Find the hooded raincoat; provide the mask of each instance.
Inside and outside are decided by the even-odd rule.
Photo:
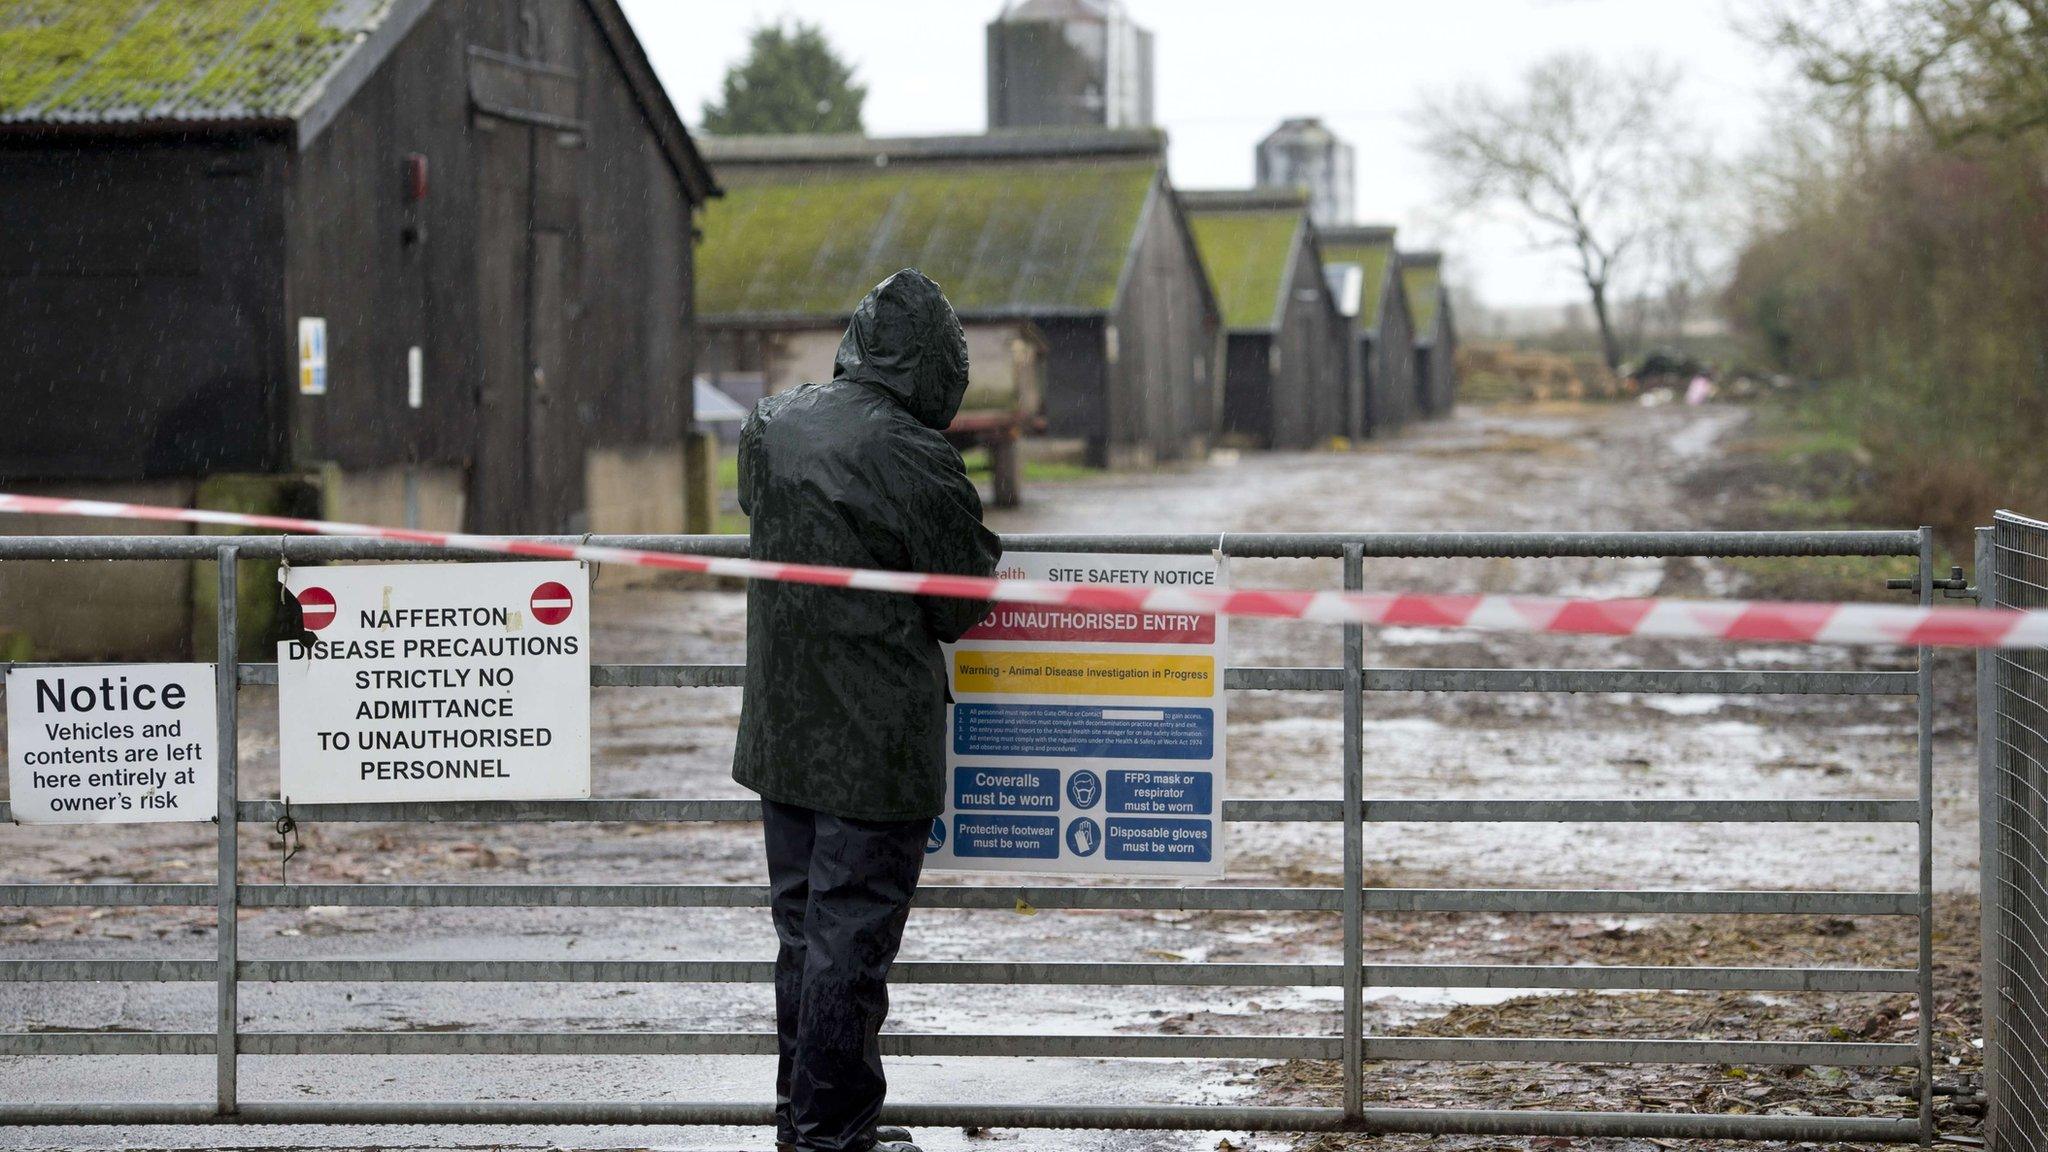
[[[912,269],[887,278],[860,302],[836,354],[834,378],[762,399],[743,426],[739,454],[739,504],[751,519],[751,556],[757,559],[987,577],[999,558],[999,540],[981,524],[981,502],[957,451],[942,437],[967,388],[967,350],[961,325],[937,284]],[[942,810],[947,674],[939,644],[956,640],[988,611],[987,603],[757,581],[749,585],[745,689],[733,779],[770,800],[859,820],[894,821],[935,818]]]

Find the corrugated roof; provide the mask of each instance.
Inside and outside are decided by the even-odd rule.
[[[0,122],[100,123],[291,119],[310,101],[351,51],[390,15],[395,0],[0,0]]]
[[[1239,208],[1202,206],[1219,202],[1214,198],[1191,194],[1185,198],[1195,239],[1228,329],[1273,331],[1280,322],[1281,294],[1296,241],[1305,221],[1305,212],[1298,204],[1282,207]]]
[[[1076,157],[1099,159],[1114,155],[1141,156],[1163,160],[1167,142],[1164,131],[1152,128],[1124,129],[1061,127],[1006,128],[978,134],[879,137],[856,134],[802,134],[705,136],[698,144],[705,157],[714,164],[813,164],[831,162],[866,162],[879,166],[897,162]]]
[[[1349,263],[1360,267],[1362,279],[1359,319],[1367,328],[1376,328],[1380,321],[1384,288],[1388,280],[1387,272],[1394,255],[1394,228],[1382,226],[1348,226],[1319,229],[1318,236],[1322,257],[1326,264]]]
[[[1432,337],[1439,309],[1441,280],[1440,259],[1433,253],[1403,254],[1401,272],[1404,288],[1408,295],[1413,323],[1413,330],[1418,341]]]
[[[731,162],[734,141],[717,141],[707,148],[726,197],[707,208],[697,260],[697,311],[703,319],[842,319],[874,284],[902,267],[917,267],[938,282],[961,313],[1028,315],[1101,313],[1111,309],[1148,196],[1164,165],[1156,156],[1107,153],[1098,157],[984,154],[970,162],[932,157],[909,162]]]
[[[1210,211],[1264,209],[1280,209],[1306,212],[1309,204],[1307,193],[1303,189],[1266,187],[1242,189],[1183,189],[1177,193],[1183,205],[1191,211]]]

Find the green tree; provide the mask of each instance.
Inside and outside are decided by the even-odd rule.
[[[703,129],[712,135],[828,133],[864,132],[861,115],[867,86],[855,83],[853,69],[839,58],[818,27],[799,21],[791,29],[779,25],[758,27],[752,34],[747,58],[727,71],[720,101],[702,106]]]

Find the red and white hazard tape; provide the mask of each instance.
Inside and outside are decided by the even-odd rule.
[[[723,576],[919,595],[1127,611],[1164,611],[1380,625],[1415,625],[1518,632],[1653,636],[1676,638],[1976,648],[2048,648],[2048,611],[1795,602],[1711,602],[1653,599],[1600,600],[1499,595],[1475,596],[1071,584],[859,569],[687,555],[582,544],[567,544],[251,514],[111,502],[0,494],[0,513],[74,516],[228,526],[291,533],[364,537],[467,551],[634,566]]]

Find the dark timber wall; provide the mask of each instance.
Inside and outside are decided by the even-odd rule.
[[[1239,332],[1228,335],[1224,368],[1226,382],[1224,412],[1224,431],[1260,446],[1271,444],[1273,435],[1274,393],[1271,366],[1273,339],[1269,333]]]
[[[1438,300],[1435,328],[1427,345],[1417,345],[1415,358],[1417,382],[1430,416],[1450,415],[1455,405],[1456,379],[1456,340],[1446,295]]]
[[[1154,185],[1135,245],[1134,258],[1110,321],[1116,331],[1114,360],[1106,365],[1108,388],[1108,442],[1133,463],[1182,458],[1203,451],[1217,424],[1217,319],[1210,308],[1198,254],[1177,203],[1162,180]]]
[[[1417,390],[1410,312],[1397,270],[1390,269],[1391,282],[1384,287],[1377,331],[1359,336],[1361,358],[1367,369],[1366,389],[1370,419],[1370,435],[1391,435],[1419,415],[1419,399]]]
[[[275,468],[285,455],[276,384],[289,373],[284,332],[281,199],[278,191],[287,152],[280,137],[247,135],[148,139],[112,136],[0,137],[0,334],[0,478],[129,480]]]
[[[693,200],[713,187],[609,0],[436,0],[412,23],[390,22],[360,41],[306,108],[258,124],[22,122],[0,128],[0,482],[32,491],[248,511],[319,514],[491,531],[680,531],[684,526],[684,437],[691,411]],[[78,569],[18,564],[0,572],[0,625],[24,630],[42,659],[160,657],[210,646],[212,601],[207,566],[155,564]],[[295,345],[300,317],[326,320],[328,393],[299,394]],[[245,570],[244,638],[260,649],[276,590]],[[107,531],[110,525],[36,521],[0,531]],[[421,407],[409,404],[408,351],[423,356]],[[408,186],[407,158],[426,158],[425,198]]]
[[[1047,436],[1085,441],[1089,463],[1100,466],[1108,462],[1110,388],[1104,347],[1106,338],[1104,321],[1095,318],[1043,319],[1038,323],[1047,344],[1044,406]]]
[[[1350,323],[1336,311],[1321,274],[1321,262],[1306,233],[1296,233],[1279,302],[1277,322],[1271,331],[1241,330],[1230,333],[1226,365],[1224,428],[1263,447],[1294,449],[1311,447],[1346,432],[1349,358],[1345,346]]]
[[[1307,448],[1344,432],[1344,385],[1342,360],[1339,345],[1343,323],[1331,302],[1321,272],[1321,261],[1305,234],[1296,239],[1277,337],[1280,353],[1279,371],[1274,390],[1273,447]]]
[[[455,0],[436,5],[302,157],[291,179],[290,316],[323,315],[329,330],[330,394],[297,399],[297,458],[356,470],[429,463],[471,470],[469,524],[487,531],[562,531],[586,522],[585,463],[590,448],[677,443],[688,423],[692,367],[690,202],[583,4],[530,5],[531,25],[513,0]],[[409,153],[427,156],[429,191],[419,204],[405,195],[401,177]],[[426,360],[422,408],[408,408],[406,354],[416,344]]]

